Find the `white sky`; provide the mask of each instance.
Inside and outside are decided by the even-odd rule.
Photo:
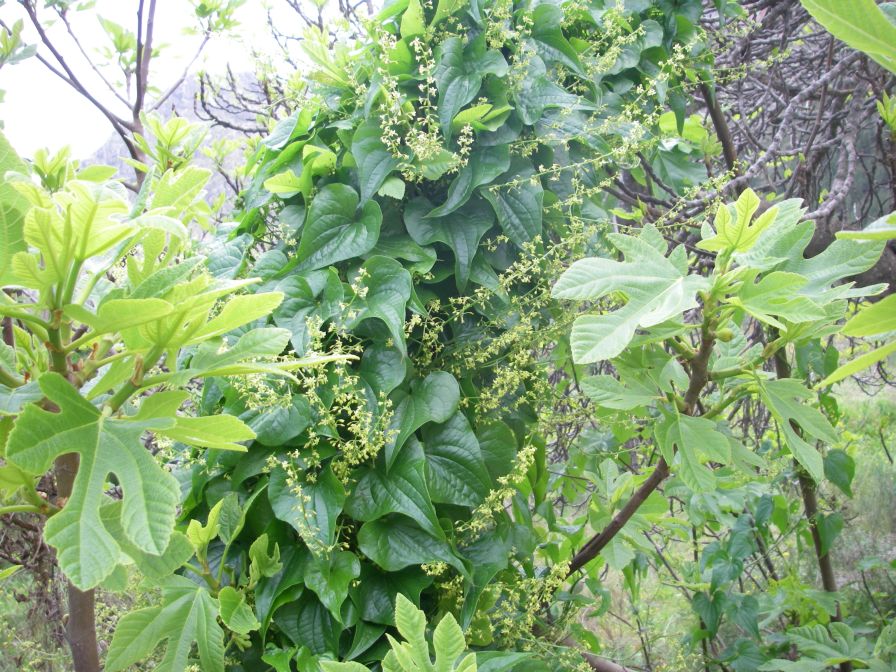
[[[87,101],[34,58],[0,69],[0,89],[5,91],[4,103],[0,103],[0,118],[4,123],[3,132],[20,155],[28,157],[43,146],[55,151],[66,145],[71,146],[74,159],[88,157],[105,142],[113,132],[109,122]],[[151,64],[150,84],[164,91],[178,78],[200,43],[200,36],[183,34],[185,28],[196,24],[191,5],[187,0],[157,0],[154,34],[155,45],[168,45]],[[236,11],[240,26],[234,34],[214,38],[192,70],[204,69],[213,73],[223,72],[228,61],[237,73],[251,68],[250,49],[261,50],[272,39],[266,34],[265,1],[249,0]],[[100,14],[131,30],[136,31],[136,0],[98,0],[94,9],[71,13],[70,22],[87,52],[99,63],[105,60],[97,53],[109,42],[97,19]],[[115,112],[124,117],[126,111],[84,61],[60,23],[49,31],[74,71],[84,78],[85,86]],[[36,44],[38,39],[21,7],[13,3],[8,3],[0,9],[0,17],[9,25],[21,17],[26,25],[25,41]],[[115,71],[110,67],[104,74],[115,82]],[[49,17],[53,13],[43,9],[43,15]],[[38,52],[50,56],[41,46]]]

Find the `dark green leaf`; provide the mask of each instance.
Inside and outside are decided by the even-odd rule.
[[[313,270],[326,267],[337,262],[366,254],[375,246],[379,235],[382,216],[379,206],[375,201],[367,201],[358,213],[358,195],[354,190],[344,184],[331,184],[323,187],[312,200],[297,252],[297,268],[301,270]]]
[[[489,475],[477,439],[463,413],[458,411],[453,417],[443,424],[431,424],[423,429],[423,440],[426,459],[426,476],[433,502],[469,506],[475,506],[480,503],[491,487]]]
[[[416,521],[428,532],[434,536],[444,538],[427,486],[424,470],[424,455],[418,441],[412,437],[401,450],[394,466],[387,471],[384,464],[378,464],[374,467],[365,467],[360,470],[357,484],[346,502],[346,512],[354,518],[365,522],[378,519],[390,513],[401,513]]]
[[[409,567],[435,562],[444,562],[458,570],[463,576],[468,576],[467,568],[453,552],[446,541],[431,536],[407,518],[402,516],[384,518],[363,524],[358,534],[359,549],[369,558],[386,571],[394,572]]]

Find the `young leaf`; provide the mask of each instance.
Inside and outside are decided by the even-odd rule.
[[[753,221],[753,216],[759,207],[760,200],[753,190],[748,188],[742,193],[734,204],[720,206],[715,217],[715,235],[711,235],[712,231],[705,228],[703,232],[703,238],[696,247],[709,251],[732,253],[744,253],[749,251],[756,243],[763,231],[774,222],[778,214],[778,207],[771,207]]]
[[[448,613],[440,620],[433,633],[433,647],[435,654],[434,672],[451,672],[454,668],[454,663],[467,647],[463,632],[452,614]]]
[[[13,171],[23,173],[27,172],[27,167],[15,153],[3,134],[0,132],[0,287],[16,282],[11,266],[13,255],[26,249],[25,242],[22,231],[25,214],[29,208],[29,203],[5,178],[6,172]]]
[[[260,624],[246,602],[246,595],[231,586],[226,586],[217,594],[220,606],[220,614],[222,622],[232,631],[244,635],[259,628]]]
[[[283,565],[280,561],[280,550],[279,545],[275,542],[273,547],[273,551],[269,556],[268,551],[269,539],[266,533],[256,538],[251,545],[248,552],[248,556],[250,561],[250,585],[254,586],[261,578],[269,578],[274,576],[283,569]]]

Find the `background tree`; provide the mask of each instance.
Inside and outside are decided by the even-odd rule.
[[[28,47],[40,63],[84,98],[106,119],[117,136],[122,140],[135,167],[137,184],[142,183],[144,170],[135,166],[147,162],[146,152],[137,138],[145,133],[144,114],[159,110],[190,74],[191,69],[212,37],[235,28],[234,12],[243,0],[204,0],[193,3],[196,20],[197,45],[194,54],[184,67],[183,72],[172,82],[152,82],[152,61],[161,51],[154,38],[157,4],[155,0],[139,0],[133,3],[135,20],[132,27],[122,26],[102,16],[98,17],[109,43],[101,50],[84,43],[75,24],[76,17],[86,10],[93,11],[95,3],[86,3],[79,0],[65,1],[20,0],[17,4],[29,26],[36,34],[35,43]],[[21,36],[21,23],[10,24],[0,19],[0,24],[9,36]]]

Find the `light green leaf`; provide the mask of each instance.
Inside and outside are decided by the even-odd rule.
[[[174,427],[157,431],[158,434],[179,442],[199,447],[244,452],[248,449],[238,442],[253,440],[256,436],[255,432],[240,419],[229,415],[214,415],[216,416],[193,417],[178,416]]]
[[[657,426],[657,437],[665,459],[670,465],[674,463],[677,447],[678,465],[678,472],[683,481],[695,492],[711,492],[715,487],[715,475],[703,462],[708,460],[725,463],[729,461],[731,449],[728,439],[716,429],[715,423],[707,419],[680,414],[676,414]]]
[[[466,641],[462,630],[452,614],[448,613],[440,620],[433,633],[433,646],[435,657],[434,672],[451,672],[454,668],[454,663],[466,649]]]
[[[121,520],[126,539],[143,552],[158,555],[165,551],[173,529],[176,507],[179,501],[179,486],[171,474],[161,468],[140,440],[144,430],[169,427],[172,421],[135,422],[107,417],[86,400],[61,376],[55,373],[46,373],[38,380],[44,395],[60,409],[60,413],[51,413],[31,404],[23,410],[9,438],[6,457],[11,463],[31,473],[39,474],[46,471],[57,456],[75,452],[79,455],[80,463],[72,494],[62,510],[48,520],[45,530],[45,540],[56,548],[59,564],[72,583],[83,590],[96,586],[113,571],[118,562],[120,548],[115,538],[102,523],[99,511],[104,500],[108,473],[115,474],[123,490]]]
[[[297,253],[298,270],[313,270],[325,267],[343,260],[364,255],[375,246],[379,235],[382,216],[379,206],[375,201],[367,201],[358,213],[358,195],[354,190],[344,184],[329,184],[322,188],[311,202]]]
[[[600,375],[583,378],[580,384],[582,391],[600,407],[618,410],[631,410],[643,406],[649,406],[662,397],[661,393],[656,389],[644,384],[638,379],[627,379],[625,384],[608,375]]]
[[[205,557],[205,551],[210,543],[219,535],[219,519],[224,502],[221,498],[210,510],[205,525],[195,518],[190,520],[187,528],[186,535],[195,550],[201,557]]]
[[[43,393],[36,382],[31,382],[13,389],[0,384],[0,417],[8,415],[15,415],[21,412],[24,407],[31,403],[39,401],[43,398]]]
[[[300,193],[307,197],[310,192],[310,184],[292,170],[286,170],[267,179],[263,184],[264,188],[268,191],[284,199],[292,197]]]
[[[426,28],[426,24],[423,9],[419,0],[409,0],[407,8],[402,16],[400,27],[400,34],[402,38],[410,42],[414,37],[425,34]]]
[[[101,303],[95,315],[80,305],[72,304],[65,307],[64,313],[74,320],[90,327],[94,336],[98,336],[108,333],[117,333],[123,330],[161,319],[172,313],[175,308],[169,302],[154,298],[145,299],[112,299]]]
[[[685,274],[650,243],[649,238],[657,233],[655,227],[647,226],[639,238],[610,233],[610,240],[625,256],[625,262],[602,258],[588,258],[575,262],[561,277],[553,288],[553,297],[593,301],[618,292],[628,300],[625,305],[611,313],[599,315],[588,315],[577,318],[573,327],[571,342],[575,362],[583,364],[596,362],[615,357],[624,351],[639,328],[648,328],[669,320],[679,319],[683,312],[697,306],[696,293],[707,286],[707,280],[701,276]]]
[[[154,582],[163,581],[181,567],[193,556],[194,547],[185,534],[174,530],[165,551],[160,555],[146,553],[128,541],[121,524],[121,501],[116,501],[102,505],[101,514],[103,523],[109,532],[117,541],[123,553],[131,558],[142,575],[147,579]]]
[[[734,204],[720,206],[715,217],[715,236],[710,229],[704,228],[703,239],[697,244],[698,248],[714,252],[743,253],[748,252],[756,243],[763,231],[777,219],[778,207],[771,207],[753,221],[753,217],[760,205],[760,199],[749,187],[738,198]]]
[[[854,49],[862,51],[891,72],[896,73],[896,28],[873,0],[851,0],[847,2],[840,0],[801,0],[804,7],[817,21],[836,37]]]
[[[840,381],[865,369],[887,358],[896,351],[896,339],[852,360],[841,366],[818,384],[819,388],[827,386]]]
[[[513,108],[508,105],[495,106],[490,103],[482,103],[465,109],[458,113],[451,122],[451,128],[454,133],[461,131],[467,124],[477,131],[495,131],[503,125]],[[497,147],[507,148],[507,145],[498,145]]]
[[[605,559],[609,567],[618,571],[624,570],[635,557],[635,553],[627,543],[618,536],[611,539],[611,540],[601,552],[601,556]]]
[[[241,326],[252,322],[268,315],[279,306],[283,299],[283,294],[278,292],[266,292],[234,296],[227,300],[216,315],[194,334],[185,344],[194,344],[218,336],[223,335]]]
[[[53,220],[65,229],[55,233],[71,255],[78,261],[85,261],[100,254],[116,245],[135,230],[134,224],[123,219],[131,207],[122,193],[106,185],[87,182],[68,181],[65,190],[57,194],[57,201],[66,216]],[[46,232],[36,232],[37,223],[31,223],[26,216],[25,233],[26,240],[43,252],[42,245],[47,243]]]
[[[743,309],[752,316],[785,332],[787,328],[778,318],[794,323],[809,322],[824,319],[827,315],[822,308],[808,297],[800,295],[799,291],[806,283],[806,279],[797,274],[777,271],[764,275],[758,282],[754,282],[759,272],[753,269],[743,277],[743,283],[736,295],[728,298],[726,302]]]
[[[25,250],[26,246],[22,230],[25,214],[29,208],[29,203],[7,180],[5,176],[7,172],[28,173],[27,167],[16,154],[2,133],[0,133],[0,287],[16,282],[11,266],[13,256],[17,253]]]
[[[863,229],[858,231],[839,231],[835,234],[837,238],[856,240],[893,240],[896,236],[896,213],[891,213],[876,220]]]
[[[106,660],[105,671],[112,672],[123,670],[136,663],[146,661],[162,641],[167,641],[164,657],[155,669],[159,672],[182,672],[188,667],[193,641],[197,644],[203,672],[224,672],[224,634],[217,622],[219,604],[204,588],[183,577],[175,576],[168,578],[162,587],[162,601],[160,605],[137,610],[123,616],[115,631]]]
[[[1,570],[0,571],[0,582],[8,578],[14,574],[23,567],[21,565],[12,565]]]
[[[836,432],[821,412],[808,404],[815,395],[798,380],[792,379],[763,381],[759,383],[759,394],[776,421],[792,454],[816,481],[820,481],[824,474],[822,457],[815,447],[809,444],[803,435],[832,444],[837,442]]]
[[[396,176],[389,176],[384,182],[381,187],[377,190],[377,194],[381,196],[388,197],[401,201],[404,197],[406,189],[406,185],[403,179]]]
[[[227,628],[234,632],[245,635],[252,631],[259,629],[260,624],[247,604],[245,595],[231,586],[225,586],[218,594],[221,620]]]
[[[405,669],[429,670],[431,666],[429,647],[425,637],[426,625],[425,613],[400,593],[396,598],[395,617],[396,628],[401,636],[406,640],[407,648],[403,646],[412,660],[416,661],[415,668],[406,667]],[[397,648],[394,641],[391,648],[397,653]]]
[[[210,341],[199,345],[187,368],[174,377],[176,381],[184,383],[192,378],[218,376],[235,375],[243,365],[250,367],[259,360],[270,359],[281,354],[289,343],[290,333],[287,329],[267,328],[250,330],[241,336],[234,345],[228,348],[222,348],[220,342]]]
[[[257,537],[252,543],[249,549],[248,554],[250,562],[250,585],[255,585],[261,578],[270,578],[276,575],[283,569],[283,565],[280,561],[280,550],[279,545],[275,542],[273,548],[273,552],[268,555],[269,539],[266,532]]]
[[[878,302],[864,307],[843,326],[842,333],[847,336],[860,337],[874,336],[896,330],[896,295],[891,295]]]

